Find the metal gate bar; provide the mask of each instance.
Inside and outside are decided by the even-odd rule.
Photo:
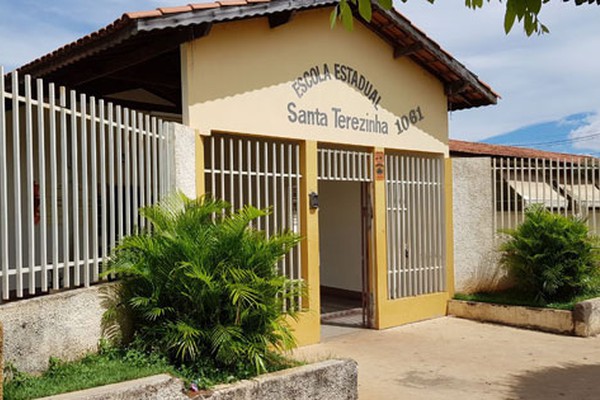
[[[300,146],[296,143],[280,141],[219,135],[207,138],[205,149],[205,163],[206,191],[214,197],[228,201],[234,210],[240,209],[247,205],[251,205],[261,209],[270,208],[271,214],[260,218],[256,222],[256,229],[263,230],[267,236],[277,232],[288,230],[296,233],[300,232],[300,219],[298,197],[300,186]],[[283,275],[294,280],[302,280],[300,246],[296,246],[280,263],[279,268]],[[299,307],[302,303],[302,298],[298,297],[293,304],[287,304],[286,307]]]
[[[388,298],[393,299],[445,291],[445,237],[443,171],[443,159],[438,157],[422,157],[388,154],[386,158],[386,187],[388,248]]]

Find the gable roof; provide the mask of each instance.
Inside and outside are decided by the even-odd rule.
[[[159,46],[172,50],[182,43],[209,34],[212,24],[249,18],[268,17],[271,27],[286,23],[293,13],[309,9],[335,6],[340,0],[227,0],[210,3],[191,4],[185,6],[160,8],[150,11],[126,13],[109,25],[74,42],[60,48],[19,68],[21,73],[39,77],[54,76],[64,70],[64,76],[70,74],[79,63],[93,57],[101,57],[106,62],[119,62],[118,57],[130,53],[136,44],[147,43],[149,38]],[[374,3],[372,21],[368,23],[358,19],[393,47],[393,57],[409,57],[444,83],[450,111],[486,105],[495,104],[499,96],[486,84],[432,40],[396,10],[385,10]]]
[[[512,146],[490,144],[484,143],[455,140],[450,139],[449,144],[450,152],[451,156],[464,156],[468,157],[479,156],[502,157],[521,158],[533,158],[553,160],[572,160],[575,162],[580,162],[589,159],[594,159],[590,156],[578,155],[566,153],[544,151],[535,149]]]

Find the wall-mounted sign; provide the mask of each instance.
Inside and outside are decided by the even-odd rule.
[[[374,155],[374,163],[375,179],[379,181],[385,179],[385,157],[384,152],[380,151],[376,151]]]
[[[286,108],[288,121],[294,124],[326,127],[363,133],[373,133],[386,135],[391,133],[401,134],[425,118],[419,105],[400,116],[394,116],[380,111],[379,106],[381,99],[380,92],[370,80],[356,69],[350,66],[338,63],[329,64],[325,63],[321,65],[316,65],[306,70],[296,79],[291,83],[291,87],[297,100],[288,102]],[[333,104],[325,105],[321,104],[317,105],[313,102],[308,105],[301,105],[303,97],[312,89],[327,81],[338,81],[346,84],[357,91],[370,102],[374,110],[366,110],[360,115],[345,110],[339,105]]]

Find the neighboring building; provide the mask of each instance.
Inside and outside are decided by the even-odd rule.
[[[454,198],[455,265],[456,290],[462,291],[478,284],[476,280],[486,276],[486,271],[494,270],[497,259],[496,248],[502,237],[501,230],[515,228],[524,220],[526,208],[533,204],[541,204],[552,212],[586,218],[591,231],[598,232],[600,227],[600,165],[597,158],[578,155],[545,151],[527,148],[450,140],[450,153],[453,162]]]
[[[398,12],[384,10],[375,4],[371,23],[357,20],[353,32],[329,28],[329,16],[337,0],[242,0],[174,7],[128,14],[104,28],[20,68],[20,72],[161,117],[182,123],[196,130],[196,171],[198,195],[208,193],[230,201],[235,208],[247,204],[272,208],[273,214],[257,225],[268,232],[291,228],[306,239],[280,266],[285,275],[306,280],[309,297],[298,299],[308,310],[295,325],[300,344],[316,343],[320,337],[320,314],[336,297],[345,296],[363,311],[364,325],[380,329],[446,314],[446,302],[453,292],[452,198],[448,138],[448,111],[495,104],[498,95]]]

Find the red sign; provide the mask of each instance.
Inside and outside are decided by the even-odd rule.
[[[385,178],[385,163],[384,152],[375,152],[374,161],[375,179],[378,180],[384,180]]]

